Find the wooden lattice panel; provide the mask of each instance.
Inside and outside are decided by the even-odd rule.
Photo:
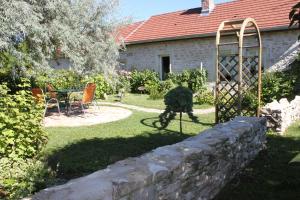
[[[216,73],[216,123],[225,122],[232,119],[237,116],[258,116],[259,114],[260,97],[261,89],[261,59],[262,53],[260,32],[254,19],[248,18],[244,20],[225,21],[220,24],[217,34],[217,40],[216,44],[217,50]],[[236,48],[238,54],[232,55],[221,55],[221,48],[225,46],[229,46],[232,48]],[[227,36],[231,34],[237,37],[231,42],[221,43],[221,37],[224,32]],[[255,56],[244,56],[245,49],[253,49],[257,52]],[[258,43],[253,45],[249,41],[244,46],[244,38],[248,37],[251,37],[253,41]]]

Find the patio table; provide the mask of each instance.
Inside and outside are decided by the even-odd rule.
[[[83,89],[78,89],[80,88],[72,89],[74,88],[70,89],[64,89],[52,91],[55,92],[59,95],[58,96],[63,98],[66,108],[66,113],[68,116],[70,107],[71,94],[76,93],[82,93],[83,91]]]

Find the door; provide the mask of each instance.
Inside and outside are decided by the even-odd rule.
[[[163,56],[162,58],[161,56],[162,68],[162,80],[166,80],[168,75],[171,71],[170,58],[169,56]]]

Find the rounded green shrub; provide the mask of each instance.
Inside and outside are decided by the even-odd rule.
[[[193,95],[192,91],[188,88],[182,87],[183,86],[179,86],[171,90],[165,95],[164,100],[166,106],[165,110],[159,117],[162,128],[166,128],[169,125],[170,121],[174,119],[176,115],[176,113],[180,113],[180,131],[182,134],[182,113],[187,113],[190,118],[191,119],[195,122],[197,121],[197,117],[193,115]]]

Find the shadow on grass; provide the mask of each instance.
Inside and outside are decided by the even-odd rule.
[[[159,117],[150,117],[152,118],[147,118],[140,120],[140,123],[146,126],[153,128],[160,129],[161,127],[159,120]],[[183,122],[186,122],[198,124],[205,126],[213,126],[216,124],[212,123],[207,123],[199,121],[197,122],[193,122],[190,120],[188,120],[182,119]],[[175,119],[171,121],[178,121],[179,124],[179,119]],[[168,130],[166,129],[165,129],[163,130]]]
[[[300,126],[295,126],[289,131],[293,134],[283,137],[272,135],[268,136],[267,150],[263,151],[252,163],[227,185],[214,200],[293,200],[300,199]]]
[[[107,165],[111,164],[117,161],[125,159],[129,157],[135,157],[152,150],[158,147],[177,143],[190,136],[189,134],[181,134],[177,132],[173,132],[166,130],[154,132],[145,132],[139,136],[128,138],[102,138],[104,139],[97,138],[86,140],[82,140],[64,147],[53,152],[47,156],[47,162],[51,169],[57,172],[57,178],[68,180],[74,178],[82,176],[107,167]]]

